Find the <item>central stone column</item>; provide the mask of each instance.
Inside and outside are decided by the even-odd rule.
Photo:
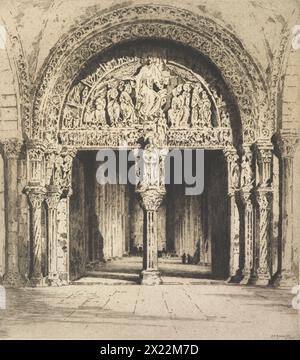
[[[144,210],[144,231],[143,254],[143,269],[141,275],[141,283],[143,284],[152,285],[161,284],[160,274],[158,270],[158,230],[157,213],[159,208],[161,204],[166,191],[164,187],[156,188],[158,187],[150,187],[140,193],[141,201],[142,206]]]

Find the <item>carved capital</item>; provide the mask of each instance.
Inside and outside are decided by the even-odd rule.
[[[39,140],[31,140],[27,142],[26,146],[27,150],[28,160],[33,161],[42,161],[43,159],[46,148],[46,144],[42,142]]]
[[[279,151],[280,156],[283,158],[293,158],[297,147],[299,142],[299,133],[295,130],[291,131],[285,130],[281,130],[279,134],[277,134],[275,138],[276,140],[276,144]]]
[[[23,140],[19,139],[7,139],[2,142],[0,146],[4,157],[5,158],[8,160],[13,159],[17,159],[20,157],[21,151],[22,153]]]
[[[43,201],[44,201],[45,197],[45,189],[42,187],[36,186],[38,187],[29,186],[25,188],[25,192],[27,195],[29,200],[30,206],[31,204],[32,209],[37,210],[35,209],[40,209]]]
[[[49,209],[56,209],[58,205],[59,201],[61,197],[62,192],[59,187],[53,186],[48,186],[47,188],[47,192],[45,195],[45,200]]]
[[[141,204],[143,208],[147,211],[157,211],[161,204],[166,193],[166,191],[164,187],[160,187],[162,188],[150,188],[146,190],[139,192],[141,200]]]

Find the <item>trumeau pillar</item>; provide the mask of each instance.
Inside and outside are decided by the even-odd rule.
[[[256,228],[254,250],[255,254],[253,272],[251,282],[257,285],[268,285],[270,282],[272,270],[272,256],[271,245],[272,227],[272,212],[271,214],[273,196],[272,179],[272,170],[273,148],[272,144],[267,144],[258,142],[256,148],[258,171],[258,181],[255,194],[256,200],[256,215],[255,220]]]
[[[19,139],[10,139],[2,142],[1,146],[5,162],[6,204],[6,236],[7,250],[6,271],[3,278],[4,285],[10,285],[19,286],[25,283],[19,271],[19,260],[18,237],[18,207],[17,176],[18,162],[22,149],[23,141]]]
[[[140,179],[136,190],[140,196],[141,204],[144,211],[144,225],[143,258],[143,269],[141,273],[141,283],[147,285],[156,285],[161,283],[160,274],[158,270],[158,210],[166,193],[165,182],[164,166],[166,153],[155,146],[153,134],[149,134],[147,138],[149,144],[139,154],[139,160],[136,162]]]
[[[274,279],[276,285],[280,284],[282,286],[294,286],[297,282],[296,275],[293,271],[293,263],[296,263],[296,253],[293,247],[293,226],[293,162],[295,151],[299,141],[299,134],[294,130],[281,130],[276,139],[280,161],[280,212],[279,235],[279,245],[278,272],[276,278]]]
[[[244,152],[241,163],[240,188],[240,195],[242,202],[242,217],[241,221],[242,225],[243,245],[243,250],[240,255],[240,274],[242,278],[240,282],[242,284],[248,284],[250,280],[252,272],[253,266],[253,254],[254,232],[254,218],[253,195],[253,176],[252,163],[253,155],[250,147],[245,147]]]
[[[233,282],[235,281],[239,267],[240,241],[240,232],[239,234],[240,224],[238,211],[237,204],[237,189],[239,188],[240,178],[240,171],[239,166],[237,162],[238,156],[235,148],[224,149],[224,153],[226,160],[227,164],[228,184],[228,213],[230,217],[229,225],[230,247],[230,256],[229,273],[229,277],[228,281]]]

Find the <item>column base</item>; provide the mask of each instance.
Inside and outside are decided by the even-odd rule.
[[[270,276],[267,274],[259,274],[259,275],[251,277],[250,280],[250,284],[253,285],[262,286],[266,286],[270,285]]]
[[[227,278],[226,283],[240,283],[241,279],[242,281],[243,276],[241,274],[237,273],[235,275],[231,275]]]
[[[47,277],[33,277],[29,279],[29,281],[28,285],[32,287],[44,287],[48,286],[48,281]]]
[[[162,284],[162,280],[160,274],[160,272],[156,270],[143,270],[140,275],[141,281],[141,285],[158,285]]]
[[[21,287],[25,285],[26,283],[26,281],[19,272],[7,272],[9,273],[5,273],[3,277],[3,285],[8,286],[17,287]]]
[[[276,287],[280,287],[291,288],[299,283],[296,277],[296,276],[290,273],[280,273],[282,274],[275,275],[272,280],[271,282],[272,286]]]
[[[251,280],[251,274],[246,274],[242,275],[241,279],[239,283],[239,284],[243,285],[247,285],[250,284]]]

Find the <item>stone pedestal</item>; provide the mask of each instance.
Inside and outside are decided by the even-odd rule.
[[[21,275],[19,271],[19,262],[18,239],[18,212],[19,208],[18,203],[18,191],[17,181],[18,159],[19,159],[23,143],[20,139],[10,139],[2,143],[1,146],[4,157],[6,178],[5,190],[6,194],[6,208],[7,214],[6,223],[7,229],[6,233],[7,253],[6,270],[3,279],[3,283],[6,285],[20,286],[24,284],[25,280]]]

